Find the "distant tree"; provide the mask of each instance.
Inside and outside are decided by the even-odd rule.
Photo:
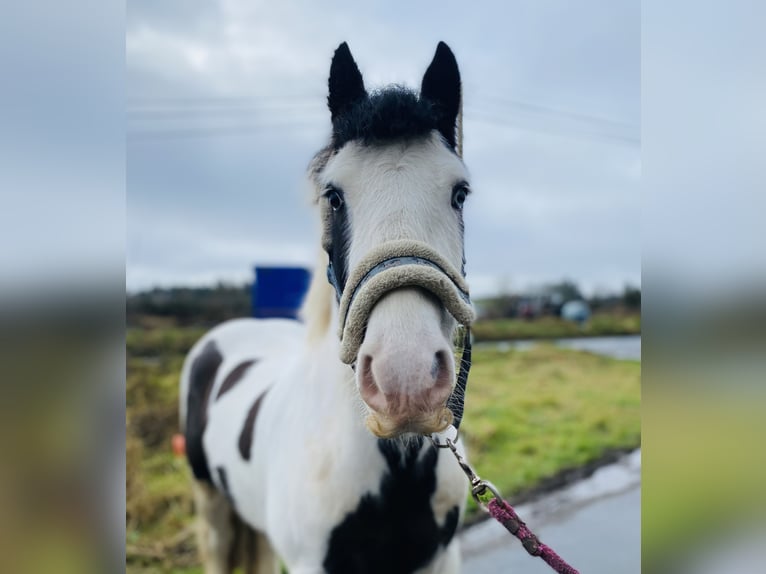
[[[640,288],[636,288],[629,285],[625,286],[622,297],[622,302],[624,306],[628,309],[635,310],[641,310],[641,292]]]
[[[492,319],[515,317],[516,313],[516,308],[518,303],[519,297],[515,295],[506,294],[490,298],[483,299],[477,302],[482,310],[482,318]]]
[[[576,300],[583,299],[582,293],[576,283],[570,280],[565,279],[557,283],[549,284],[545,290],[549,295],[558,294],[561,298],[563,303],[572,300]]]
[[[126,304],[127,319],[129,324],[136,322],[139,316],[145,315],[172,318],[181,325],[196,324],[214,324],[228,319],[250,315],[250,285],[242,286],[219,284],[214,287],[189,288],[185,287],[156,288],[128,296]]]
[[[477,301],[480,309],[481,318],[488,319],[494,319],[514,317],[516,313],[516,308],[519,297],[513,293],[510,277],[504,275],[499,278],[496,285],[496,295]]]

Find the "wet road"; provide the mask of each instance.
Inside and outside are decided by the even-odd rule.
[[[635,336],[605,337],[598,337],[567,339],[560,339],[556,341],[557,346],[586,351],[618,359],[635,360],[641,360],[641,336]]]
[[[520,506],[516,510],[537,536],[583,574],[640,574],[640,451],[636,451],[621,461],[598,470],[593,476],[533,503]],[[552,570],[541,559],[530,557],[518,541],[492,519],[465,530],[461,536],[465,574],[551,574]]]
[[[588,337],[580,338],[568,338],[552,340],[555,345],[567,348],[585,351],[623,360],[641,360],[641,335],[633,336]],[[541,342],[536,340],[518,340],[518,341],[478,343],[477,347],[487,346],[501,349],[510,349],[527,350]]]

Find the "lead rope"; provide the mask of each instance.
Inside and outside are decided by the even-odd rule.
[[[513,535],[520,540],[525,550],[532,556],[539,557],[551,567],[557,574],[580,574],[577,570],[564,561],[554,550],[540,541],[521,519],[511,505],[503,499],[496,487],[490,482],[480,478],[457,449],[456,445],[457,435],[457,429],[451,427],[454,431],[454,439],[431,435],[431,440],[437,448],[449,448],[471,483],[471,493],[478,506],[486,511]]]
[[[557,574],[579,574],[579,572],[568,564],[552,549],[540,541],[521,519],[511,505],[505,501],[496,488],[491,482],[481,479],[458,451],[456,445],[459,427],[462,420],[464,408],[464,400],[471,363],[471,333],[469,327],[465,327],[461,362],[455,390],[449,400],[448,404],[454,415],[454,423],[445,432],[454,431],[454,437],[433,435],[429,437],[437,448],[449,448],[471,483],[471,493],[478,506],[486,511],[513,535],[520,540],[524,548],[530,555],[539,557],[549,565]]]

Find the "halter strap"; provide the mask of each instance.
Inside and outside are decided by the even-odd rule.
[[[441,266],[427,258],[418,256],[395,256],[383,260],[374,266],[355,284],[348,302],[341,318],[341,327],[345,325],[350,310],[356,296],[364,286],[374,277],[384,271],[397,267],[408,265],[424,266],[436,270],[448,278],[455,288],[460,297],[467,305],[471,304],[470,296]],[[328,278],[335,289],[338,301],[342,299],[342,291],[338,285],[331,261],[327,268]]]
[[[447,406],[452,412],[454,417],[452,425],[458,430],[464,414],[464,403],[469,373],[472,362],[472,351],[471,332],[469,327],[466,327],[463,342],[463,349],[460,364],[460,369],[457,378],[455,387],[447,402]]]

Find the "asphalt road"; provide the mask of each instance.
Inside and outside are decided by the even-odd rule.
[[[529,504],[518,507],[517,512],[539,538],[553,549],[582,574],[640,574],[640,451],[636,451],[619,462],[600,469],[591,477]],[[504,528],[491,519],[465,530],[461,535],[464,574],[550,574],[554,571],[540,559],[529,556],[516,538],[512,537]]]

